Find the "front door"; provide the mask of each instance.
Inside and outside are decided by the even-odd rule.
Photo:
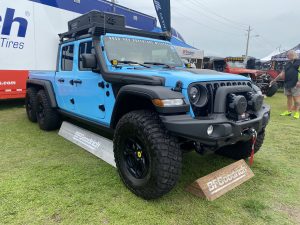
[[[83,68],[81,54],[88,53],[95,53],[91,41],[84,41],[79,43],[78,58],[78,62],[76,76],[75,84],[76,86],[76,106],[80,115],[87,118],[100,122],[105,116],[104,96],[105,94],[105,82],[102,77],[99,73],[94,72],[90,69]]]

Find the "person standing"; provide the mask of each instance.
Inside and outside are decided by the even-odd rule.
[[[293,108],[295,111],[294,116],[295,120],[300,118],[300,65],[300,61],[296,52],[292,50],[290,50],[287,54],[287,56],[289,60],[286,65],[282,72],[270,83],[270,86],[275,82],[280,79],[284,79],[284,92],[287,97],[287,110],[279,115],[284,116],[291,116],[292,114]]]

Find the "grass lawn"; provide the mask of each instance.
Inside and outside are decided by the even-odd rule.
[[[56,132],[46,132],[39,130],[38,126],[28,121],[22,104],[0,102],[0,224],[148,224],[267,224],[300,224],[300,122],[290,118],[282,118],[277,115],[285,109],[285,98],[282,94],[278,94],[266,100],[272,107],[272,119],[268,127],[265,143],[260,151],[255,157],[253,168],[255,177],[213,202],[206,201],[184,191],[185,187],[198,178],[232,163],[233,161],[217,155],[200,156],[193,152],[185,155],[181,179],[175,189],[161,199],[153,201],[145,201],[137,197],[125,188],[114,168],[73,144],[58,136]]]

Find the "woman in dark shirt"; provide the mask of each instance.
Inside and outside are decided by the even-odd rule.
[[[288,59],[290,60],[286,65],[283,71],[272,81],[270,85],[274,82],[275,82],[279,79],[284,79],[284,92],[287,97],[287,111],[283,112],[280,116],[291,116],[292,114],[292,110],[295,109],[294,118],[299,119],[300,117],[300,112],[299,114],[300,106],[300,61],[296,52],[294,51],[289,51],[287,55]]]

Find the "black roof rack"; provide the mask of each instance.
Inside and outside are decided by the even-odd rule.
[[[151,32],[135,29],[130,28],[126,28],[125,23],[125,16],[111,13],[96,11],[92,11],[68,22],[69,31],[61,34],[59,34],[60,40],[62,42],[67,41],[71,39],[79,39],[85,37],[92,36],[99,37],[107,33],[123,34],[137,36],[146,37],[155,39],[166,40],[170,40],[170,37],[165,33],[161,33]]]

